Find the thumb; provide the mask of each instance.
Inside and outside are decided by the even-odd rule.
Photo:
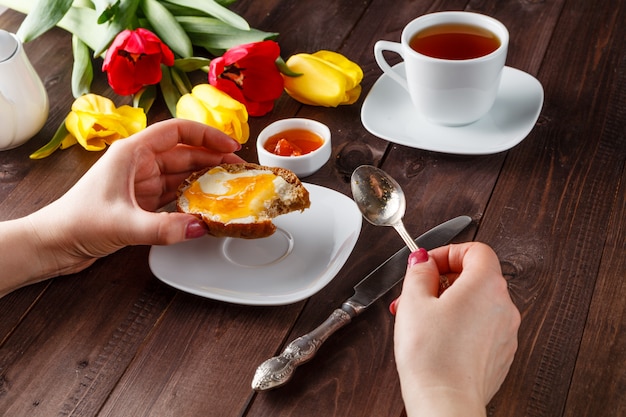
[[[161,213],[144,212],[138,221],[134,222],[136,227],[131,232],[131,239],[139,244],[154,245],[168,245],[177,243],[187,240],[201,237],[207,234],[207,229],[203,221],[192,215],[181,213],[159,212]]]
[[[396,313],[400,298],[405,297],[413,298],[437,296],[439,285],[439,272],[435,261],[431,259],[425,249],[421,248],[417,251],[413,252],[409,255],[407,271],[403,283],[401,297],[393,301],[389,308],[392,314]]]

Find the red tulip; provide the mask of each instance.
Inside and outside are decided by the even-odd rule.
[[[209,73],[209,83],[245,105],[250,116],[261,116],[272,110],[275,100],[279,98],[283,91],[284,82],[275,63],[280,54],[279,45],[273,41],[262,41],[238,46],[230,49],[220,57],[213,59],[210,64]]]
[[[154,33],[142,28],[134,30],[124,30],[117,35],[107,52],[102,68],[107,74],[109,84],[116,93],[122,95],[133,95],[145,86],[159,83],[162,77],[161,64],[172,66],[174,62],[174,54]]]

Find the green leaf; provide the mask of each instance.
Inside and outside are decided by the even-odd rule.
[[[242,30],[249,30],[250,27],[246,20],[237,14],[231,11],[213,0],[169,0],[170,3],[181,6],[201,11],[220,20],[229,25]]]
[[[119,12],[120,4],[120,0],[119,0],[114,3],[115,4],[109,5],[104,9],[98,18],[97,21],[98,24],[103,24],[112,20]]]
[[[77,98],[91,91],[91,85],[93,78],[93,70],[90,51],[87,45],[74,35],[72,38],[72,46],[74,61],[72,71],[72,78],[71,83],[73,96]]]
[[[219,50],[223,51],[238,45],[270,39],[277,37],[278,33],[266,32],[255,29],[243,30],[232,27],[217,19],[208,17],[186,16],[182,16],[176,18],[188,35],[194,45],[200,46],[210,50]]]
[[[34,6],[27,15],[17,32],[17,36],[24,42],[28,42],[36,38],[56,25],[64,16],[70,8],[73,0],[38,0]]]
[[[297,73],[291,70],[286,64],[283,58],[279,56],[275,62],[276,65],[280,72],[285,75],[291,77],[298,77],[304,74],[301,73]]]
[[[147,115],[152,106],[156,98],[157,89],[155,85],[149,85],[144,87],[138,92],[133,96],[133,106],[137,108],[142,108]]]
[[[169,10],[172,15],[177,16],[196,16],[207,17],[207,14],[203,11],[186,7],[179,5],[170,3],[166,1],[162,1],[161,4]],[[2,0],[5,1],[7,0]]]
[[[210,65],[211,60],[207,58],[201,57],[192,57],[188,58],[176,59],[174,64],[175,68],[185,72],[190,72],[202,69],[204,69]]]
[[[124,30],[129,29],[133,27],[132,22],[136,20],[136,15],[137,9],[141,0],[123,0],[120,4],[116,19],[114,19],[104,26],[106,27],[106,31],[94,49],[94,56],[101,56],[117,35]],[[90,21],[92,28],[94,21],[97,21],[97,16],[96,19]]]
[[[84,7],[94,9],[95,7],[93,1],[89,0],[74,0],[72,4],[72,7]]]
[[[72,2],[72,7],[86,7],[92,9],[96,9],[97,11],[97,7],[95,7],[94,1],[90,0],[74,0],[73,4]],[[109,0],[105,0],[103,1],[107,1]]]
[[[196,7],[192,8],[183,6],[179,4],[169,3],[173,0],[163,0],[162,3],[173,15],[178,16],[201,16],[205,17],[212,16],[203,10],[199,9]],[[237,0],[232,0],[224,1],[216,0],[216,2],[225,7],[227,7],[234,3]],[[8,1],[4,0],[2,1]]]
[[[162,70],[162,78],[160,82],[161,91],[163,95],[165,102],[172,117],[176,117],[176,105],[181,96],[180,92],[178,90],[175,86],[172,79],[170,69],[171,68],[161,64]]]
[[[37,0],[1,0],[0,3],[1,5],[6,7],[24,14],[28,14],[34,8],[37,3]]]
[[[63,18],[58,24],[58,26],[75,35],[93,51],[98,48],[102,38],[107,36],[107,25],[93,25],[97,18],[97,13],[94,9],[86,7],[71,7]]]
[[[165,44],[166,44],[177,54],[182,57],[186,58],[193,55],[193,48],[190,39],[172,14],[157,0],[142,0],[141,7],[146,17],[157,34]]]
[[[65,125],[65,120],[63,120],[52,139],[45,145],[31,154],[29,157],[31,159],[42,159],[50,155],[60,147],[62,142],[69,133]]]
[[[179,92],[181,96],[190,92],[193,87],[186,73],[177,69],[175,67],[171,69],[171,74],[172,80],[175,86]]]

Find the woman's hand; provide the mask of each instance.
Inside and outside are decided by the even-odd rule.
[[[184,120],[172,119],[151,126],[136,135],[113,143],[106,152],[67,193],[49,205],[26,217],[0,225],[0,230],[8,231],[2,241],[7,246],[13,240],[16,246],[23,246],[22,251],[28,251],[31,265],[21,265],[21,269],[12,278],[14,284],[10,289],[46,278],[82,270],[96,260],[129,245],[171,244],[206,234],[202,222],[192,215],[180,213],[154,212],[175,199],[177,188],[192,172],[221,163],[234,163],[244,161],[232,152],[240,150],[240,144],[217,130],[202,124]],[[11,259],[0,259],[0,266],[11,266]],[[10,257],[5,250],[3,257]]]
[[[488,246],[477,242],[439,248],[430,252],[430,258],[424,249],[411,254],[401,296],[390,308],[397,311],[395,330],[395,347],[396,361],[408,415],[451,416],[482,416],[486,414],[485,407],[498,390],[507,375],[517,347],[517,331],[520,324],[520,314],[510,298],[497,256]],[[452,285],[439,296],[439,275],[445,275]]]

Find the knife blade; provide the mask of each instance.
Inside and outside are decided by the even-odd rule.
[[[311,360],[323,342],[336,331],[347,324],[391,289],[404,278],[409,250],[406,246],[398,251],[370,273],[354,287],[354,295],[345,301],[340,308],[336,309],[324,322],[311,332],[294,340],[288,344],[281,354],[267,360],[258,366],[253,378],[252,387],[255,391],[263,391],[281,386],[290,380],[298,366]],[[448,243],[471,223],[471,218],[467,216],[459,216],[437,226],[415,239],[418,246],[430,250]]]

